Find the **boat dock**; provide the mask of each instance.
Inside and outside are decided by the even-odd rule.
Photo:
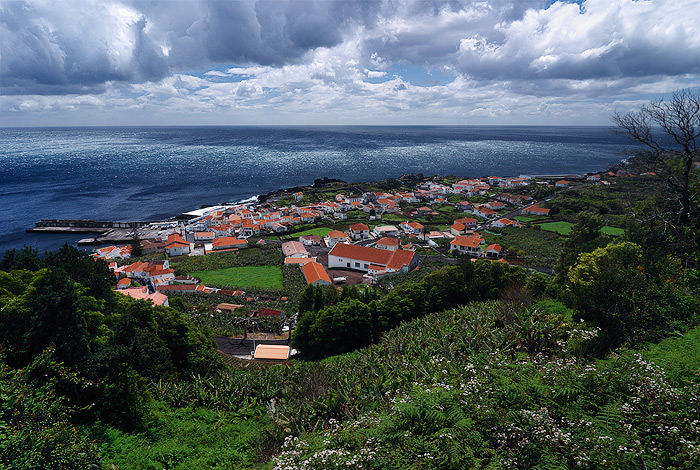
[[[99,234],[95,237],[81,239],[77,245],[104,244],[118,244],[131,242],[134,229],[138,229],[140,238],[145,239],[160,237],[161,233],[157,226],[153,229],[150,225],[164,222],[138,221],[100,221],[88,219],[43,219],[25,231],[33,233],[88,233]]]

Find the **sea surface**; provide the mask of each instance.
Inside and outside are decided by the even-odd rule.
[[[411,173],[469,176],[539,174],[577,174],[600,171],[622,160],[632,144],[606,127],[412,127],[315,127],[304,127],[4,128],[0,129],[0,252],[30,244],[42,253],[90,235],[29,234],[24,231],[41,218],[84,218],[104,220],[153,220],[172,217],[203,205],[238,201],[281,188],[310,184],[318,177],[338,178],[349,182],[376,180]]]

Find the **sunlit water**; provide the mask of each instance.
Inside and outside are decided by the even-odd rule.
[[[73,243],[86,235],[28,234],[24,231],[41,218],[87,218],[107,220],[149,220],[170,217],[206,204],[237,201],[280,188],[312,183],[315,178],[329,177],[352,181],[373,180],[413,173],[467,176],[537,174],[577,174],[605,169],[623,158],[622,152],[631,148],[631,143],[602,127],[184,127],[174,128],[92,128],[0,129],[0,251],[29,244],[42,251],[56,248],[66,242]]]

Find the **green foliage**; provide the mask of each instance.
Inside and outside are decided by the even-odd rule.
[[[229,413],[201,408],[170,408],[155,401],[149,408],[150,421],[148,434],[133,434],[98,424],[89,428],[92,437],[103,442],[102,449],[105,461],[123,470],[160,469],[164,468],[185,470],[195,468],[212,469],[250,468],[262,458],[263,446],[260,441],[270,439],[265,433],[269,425],[264,408],[260,404],[245,414]]]
[[[72,410],[64,405],[65,400],[57,393],[57,383],[61,381],[76,386],[82,386],[78,378],[52,359],[52,350],[48,349],[35,357],[32,363],[21,369],[15,370],[6,365],[0,356],[0,468],[25,469],[49,468],[54,469],[95,469],[103,467],[98,446],[70,422]],[[51,374],[48,380],[42,378]]]
[[[341,303],[327,307],[318,311],[309,311],[303,314],[299,321],[291,344],[308,358],[320,358],[332,355],[342,354],[366,346],[372,342],[372,317],[370,311],[373,305],[369,306],[355,299],[350,299]]]
[[[497,243],[512,252],[524,252],[523,260],[527,266],[538,266],[549,267],[553,266],[556,262],[562,249],[564,238],[555,233],[544,231],[538,228],[539,224],[532,227],[507,227],[500,230],[500,235],[484,234],[487,243]]]
[[[593,213],[589,212],[582,212],[577,215],[575,224],[571,227],[570,236],[565,242],[555,268],[557,275],[557,280],[559,284],[563,283],[565,277],[569,270],[577,260],[579,254],[590,251],[601,246],[605,243],[605,238],[601,235],[602,221],[600,217]]]
[[[637,343],[646,340],[659,339],[675,329],[685,329],[689,326],[697,324],[700,310],[700,299],[697,288],[688,289],[680,275],[682,270],[679,262],[671,257],[652,264],[644,259],[641,247],[630,242],[617,242],[580,255],[576,264],[569,270],[567,278],[567,298],[570,304],[580,311],[584,319],[594,322],[601,327],[608,345],[616,345],[626,341]]]
[[[174,379],[204,372],[216,366],[210,341],[179,311],[165,307],[154,307],[149,303],[134,300],[110,291],[107,300],[90,296],[90,290],[71,279],[64,269],[51,266],[59,260],[66,260],[66,268],[77,278],[89,275],[97,263],[85,254],[77,255],[72,250],[63,250],[46,259],[48,267],[34,272],[24,271],[0,272],[0,341],[5,351],[7,364],[16,368],[26,367],[47,348],[54,348],[53,357],[80,377],[80,384],[58,381],[56,390],[70,405],[80,407],[81,414],[95,416],[128,427],[138,426],[143,419],[144,404],[147,397],[145,386],[147,380]],[[99,292],[100,282],[96,281],[92,286]]]
[[[245,249],[235,252],[213,253],[205,256],[187,257],[178,258],[171,263],[177,275],[182,275],[197,271],[201,271],[214,270],[233,267],[252,266],[264,266],[281,265],[282,261],[282,253],[278,246],[268,245],[261,247],[254,247]]]
[[[282,271],[280,266],[242,266],[203,271],[192,271],[189,274],[201,280],[204,284],[216,286],[244,289],[253,287],[257,287],[265,289],[281,289],[283,286]]]

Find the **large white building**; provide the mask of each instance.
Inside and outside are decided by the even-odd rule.
[[[333,247],[328,256],[328,268],[350,269],[368,272],[371,274],[386,274],[410,271],[419,265],[419,256],[415,251],[399,250],[393,251],[342,243],[338,243]]]

